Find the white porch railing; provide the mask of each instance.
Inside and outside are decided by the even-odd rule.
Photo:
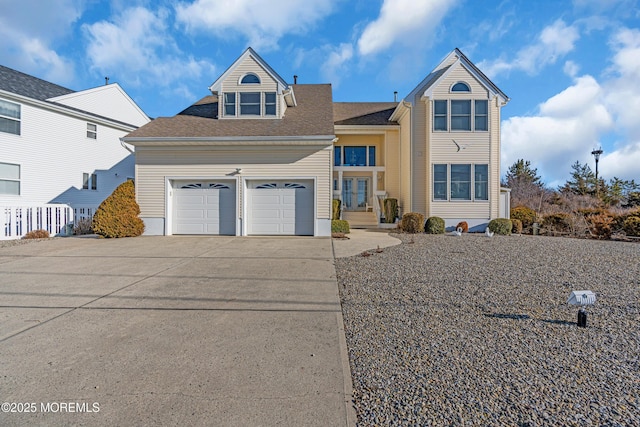
[[[51,236],[58,235],[64,235],[72,233],[73,217],[72,209],[69,205],[59,204],[42,204],[40,205],[0,206],[0,240],[9,240],[18,239],[22,237],[30,231],[42,229],[48,231]]]

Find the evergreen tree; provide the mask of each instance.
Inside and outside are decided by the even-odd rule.
[[[560,189],[561,192],[582,195],[591,195],[595,194],[595,175],[587,164],[581,164],[578,160],[570,167],[572,168],[571,179],[566,182]]]
[[[547,196],[547,192],[538,173],[536,168],[532,168],[530,161],[520,159],[508,168],[503,185],[511,189],[511,194],[512,206],[525,206],[538,211],[543,200]]]

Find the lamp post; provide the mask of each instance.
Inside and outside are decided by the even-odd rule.
[[[603,152],[602,148],[601,147],[597,149],[595,149],[590,153],[594,156],[595,160],[595,168],[596,188],[596,196],[599,197],[599,191],[598,170],[598,165],[600,156]]]

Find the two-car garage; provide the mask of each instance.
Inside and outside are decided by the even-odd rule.
[[[172,182],[172,203],[173,207],[172,234],[237,235],[314,235],[314,180],[276,179],[249,180],[241,182],[242,192],[236,191],[236,180],[176,180]],[[237,200],[244,194],[244,202],[243,206],[245,226],[243,231],[237,214],[239,204]]]

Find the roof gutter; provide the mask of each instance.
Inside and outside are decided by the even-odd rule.
[[[119,138],[121,146],[131,153],[131,154],[135,154],[135,151],[130,148],[126,145],[124,141],[124,137],[120,137],[122,138]]]
[[[183,145],[220,146],[231,145],[231,146],[264,145],[312,145],[325,144],[330,145],[336,137],[335,135],[314,135],[312,136],[259,136],[229,137],[123,137],[122,141],[135,146],[160,146]]]

